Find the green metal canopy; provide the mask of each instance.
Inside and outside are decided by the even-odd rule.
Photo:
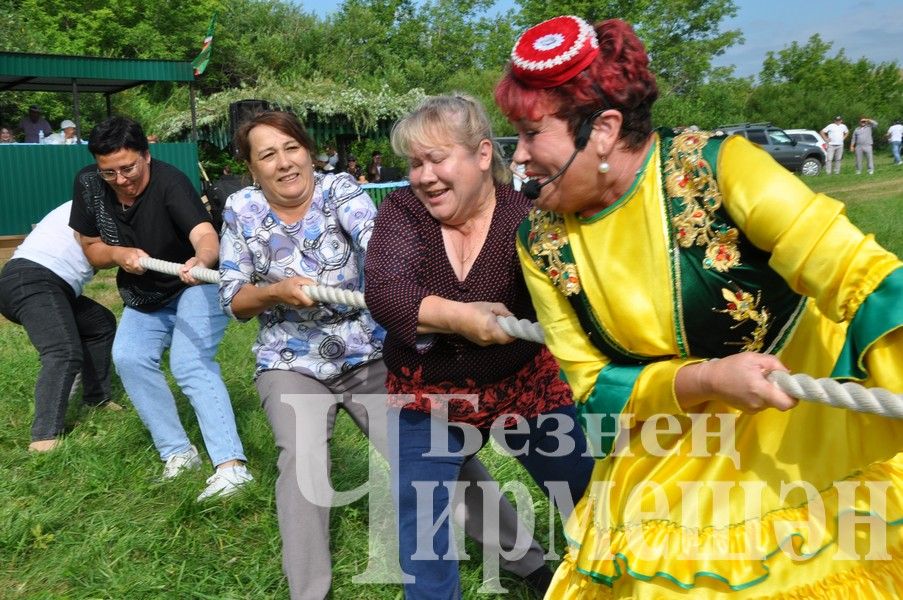
[[[72,92],[74,84],[78,91],[111,94],[146,83],[160,81],[194,82],[192,63],[185,61],[152,60],[109,58],[4,52],[0,52],[0,91],[29,91]]]
[[[189,85],[191,117],[191,135],[189,143],[155,144],[151,150],[152,156],[166,160],[184,172],[199,190],[200,186],[197,167],[195,91],[193,69],[190,62],[162,60],[149,60],[0,52],[0,92],[9,91],[33,92],[38,91],[71,93],[73,98],[73,115],[79,137],[83,137],[79,105],[79,93],[100,93],[105,95],[108,115],[112,113],[111,96],[116,93],[143,84],[155,82],[183,82]],[[26,234],[30,226],[57,205],[71,197],[72,183],[76,173],[93,158],[84,145],[1,144],[0,149],[0,236]]]

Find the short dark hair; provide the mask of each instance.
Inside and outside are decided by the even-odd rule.
[[[315,147],[314,142],[297,116],[293,113],[285,111],[265,111],[256,114],[245,121],[240,125],[235,134],[233,140],[237,156],[241,160],[249,163],[251,152],[249,134],[252,129],[260,125],[267,125],[291,137],[297,141],[312,155]]]
[[[148,141],[140,124],[133,120],[126,117],[116,116],[108,118],[95,126],[90,133],[88,148],[93,156],[104,156],[125,149],[133,150],[142,153],[148,152]]]

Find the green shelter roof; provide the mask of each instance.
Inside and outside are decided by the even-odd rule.
[[[31,91],[72,92],[74,79],[80,92],[114,93],[149,82],[160,81],[194,82],[193,70],[190,62],[184,61],[129,59],[4,52],[0,52],[0,91]]]

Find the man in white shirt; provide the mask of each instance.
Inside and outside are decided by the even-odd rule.
[[[894,159],[894,164],[899,166],[899,165],[903,164],[903,160],[901,160],[901,143],[903,143],[903,126],[900,119],[897,119],[887,131],[886,136],[889,142]]]
[[[834,174],[839,174],[840,172],[844,143],[849,134],[849,130],[843,122],[843,118],[839,115],[835,117],[834,122],[823,128],[820,133],[828,144],[826,163],[826,172],[829,176],[832,172],[832,164]]]
[[[66,119],[61,122],[60,127],[60,131],[45,138],[44,144],[70,145],[79,143],[76,134],[76,125],[73,121]]]

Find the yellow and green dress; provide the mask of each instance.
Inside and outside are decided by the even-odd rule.
[[[681,366],[748,350],[775,354],[792,372],[849,379],[903,393],[903,270],[900,260],[850,224],[840,202],[812,191],[746,139],[699,132],[677,135],[660,131],[631,189],[610,207],[588,218],[534,210],[519,232],[518,251],[546,341],[573,390],[598,457],[591,486],[565,527],[570,548],[546,597],[555,599],[612,598],[899,598],[903,588],[903,421],[803,402],[791,410],[745,414],[714,400],[686,415],[675,399],[674,378]]]

